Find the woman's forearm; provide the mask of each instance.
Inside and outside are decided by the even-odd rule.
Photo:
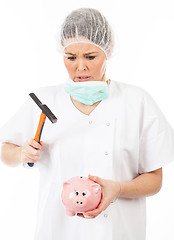
[[[147,197],[156,194],[161,189],[162,183],[162,168],[159,169],[152,172],[145,173],[140,175],[131,181],[127,182],[121,182],[121,190],[120,197],[125,198],[136,198]]]
[[[14,144],[8,143],[2,143],[1,150],[1,158],[4,163],[8,165],[13,167],[18,166],[21,162],[21,150],[20,146]]]
[[[22,163],[36,163],[39,159],[41,153],[42,145],[43,147],[43,143],[42,141],[39,143],[34,140],[35,139],[30,138],[21,146],[9,143],[2,143],[1,152],[1,158],[3,162],[10,166],[17,166]]]

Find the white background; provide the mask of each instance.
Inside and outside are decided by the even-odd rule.
[[[108,62],[108,77],[116,80],[140,86],[150,93],[158,104],[172,126],[174,127],[174,98],[173,89],[174,73],[173,69],[174,63],[174,8],[172,4],[172,0],[118,0],[112,1],[90,0],[86,1],[80,0],[63,1],[55,0],[1,0],[0,5],[0,121],[0,127],[11,117],[24,102],[28,98],[28,94],[41,86],[54,85],[65,81],[68,76],[63,64],[61,53],[57,50],[56,37],[63,20],[69,12],[77,8],[84,7],[89,7],[96,8],[104,14],[111,24],[116,35],[116,39],[119,39],[119,50],[115,51],[115,55]],[[38,170],[26,170],[21,167],[11,168],[0,162],[0,239],[5,240],[17,239],[20,240],[33,240],[36,221],[37,197],[39,178]],[[164,168],[163,188],[158,194],[147,199],[147,240],[152,240],[156,239],[161,240],[165,239],[170,240],[174,239],[174,190],[173,186],[174,178],[174,162]],[[118,40],[116,42],[118,47]]]

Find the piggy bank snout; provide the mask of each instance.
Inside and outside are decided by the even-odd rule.
[[[74,204],[77,205],[82,206],[86,206],[87,202],[87,199],[85,197],[77,196],[74,198]]]
[[[85,200],[79,199],[75,201],[76,206],[77,205],[79,205],[83,206],[87,204],[87,201]]]

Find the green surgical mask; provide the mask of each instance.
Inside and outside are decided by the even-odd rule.
[[[75,82],[70,79],[69,79],[65,85],[65,88],[66,92],[76,100],[86,105],[92,105],[97,102],[103,100],[107,98],[109,94],[109,89],[107,83],[104,81],[91,81],[79,82]]]

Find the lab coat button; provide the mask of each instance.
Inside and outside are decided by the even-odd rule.
[[[108,214],[104,214],[104,217],[107,218],[108,216]]]
[[[108,155],[110,153],[106,152],[105,151],[105,155]]]
[[[92,121],[89,121],[89,124],[92,124]]]
[[[106,126],[110,126],[110,123],[108,122],[107,121]]]

